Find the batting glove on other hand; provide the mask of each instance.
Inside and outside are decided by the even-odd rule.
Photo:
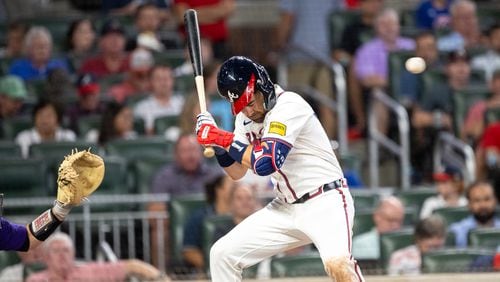
[[[224,148],[228,148],[233,141],[234,133],[230,132],[220,129],[213,125],[204,123],[201,126],[197,134],[197,139],[200,144],[206,146],[218,146]]]
[[[198,136],[198,133],[200,129],[203,124],[208,124],[218,127],[213,117],[210,113],[206,111],[197,115],[197,120],[196,125],[195,132]]]

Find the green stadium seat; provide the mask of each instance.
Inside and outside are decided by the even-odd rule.
[[[417,215],[418,216],[424,201],[429,197],[437,195],[436,189],[430,188],[415,188],[409,190],[397,192],[395,196],[396,196],[401,200],[405,207],[410,207],[414,208]]]
[[[401,75],[405,67],[405,63],[407,59],[414,56],[414,51],[409,51],[404,50],[400,51],[394,51],[389,53],[388,61],[389,65],[389,94],[396,99],[400,101],[401,81]]]
[[[206,262],[209,262],[210,254],[210,249],[214,242],[215,244],[214,234],[215,230],[220,227],[226,226],[230,226],[233,224],[232,217],[227,215],[214,215],[204,219],[203,225],[202,236],[203,240],[202,247],[204,256]],[[210,265],[207,263],[207,267]]]
[[[353,236],[358,235],[369,231],[374,227],[373,216],[373,210],[363,210],[359,211],[356,211],[354,220],[353,231]]]
[[[428,99],[428,95],[433,93],[430,93],[430,89],[432,89],[434,85],[446,83],[447,78],[445,73],[441,70],[432,70],[423,73],[422,80],[423,84],[422,85],[422,99]],[[478,85],[478,86],[487,84],[486,83],[485,75],[484,71],[476,69],[472,69],[471,72],[470,85],[473,86]]]
[[[0,254],[0,271],[9,266],[11,266],[20,262],[20,258],[19,257],[15,251],[1,251]]]
[[[78,119],[77,123],[78,133],[80,138],[84,138],[86,134],[90,131],[94,129],[99,130],[101,122],[101,115],[97,114],[93,114],[91,115],[83,116]]]
[[[461,249],[460,249],[446,249],[434,251],[427,253],[422,256],[422,266],[423,272],[428,273],[441,273],[464,272],[469,272],[471,263],[478,257],[481,256],[494,255],[494,250]]]
[[[127,163],[125,159],[121,157],[117,156],[108,156],[104,158],[105,166],[105,174],[102,182],[98,190],[94,192],[97,195],[101,194],[104,195],[117,195],[130,193],[129,182],[127,170]]]
[[[470,215],[470,213],[467,207],[443,207],[445,208],[440,208],[433,211],[433,214],[441,215],[448,225],[461,220],[465,218]]]
[[[300,277],[323,276],[327,276],[319,253],[312,252],[305,254],[291,256],[277,257],[273,257],[271,260],[271,277],[275,278],[290,277]]]
[[[20,116],[2,120],[3,121],[3,138],[9,140],[14,140],[18,133],[24,130],[29,129],[33,127],[33,122],[31,116]]]
[[[485,125],[488,125],[492,123],[500,121],[500,107],[496,107],[494,108],[490,108],[486,110],[485,115]]]
[[[118,140],[110,141],[106,146],[106,151],[108,155],[113,155],[122,156],[130,162],[143,158],[163,156],[168,157],[173,155],[173,146],[172,142],[168,141],[163,138],[157,137],[140,137],[140,138],[129,140]]]
[[[175,115],[171,115],[173,116],[169,116],[159,117],[154,120],[154,130],[156,134],[156,135],[160,135],[163,136],[166,130],[171,127],[174,126],[178,126],[179,120],[179,116]]]
[[[500,244],[500,228],[480,228],[478,229],[474,229],[469,232],[469,246],[476,248],[492,249],[496,249]]]
[[[380,260],[381,264],[386,271],[388,266],[388,265],[391,254],[395,251],[408,246],[414,244],[414,232],[413,228],[405,228],[405,229],[388,233],[382,234],[380,236]]]
[[[477,102],[481,100],[485,100],[489,97],[490,93],[489,89],[485,86],[473,87],[469,87],[463,90],[456,91],[453,96],[453,107],[454,111],[453,115],[454,129],[458,136],[460,136],[462,131],[462,126],[464,122],[470,108]]]
[[[359,11],[345,10],[347,11],[336,11],[332,12],[329,18],[329,26],[330,46],[331,50],[339,48],[345,28],[359,18],[360,15]]]
[[[185,96],[190,94],[191,93],[195,90],[195,85],[194,76],[190,74],[188,75],[177,76],[175,79],[174,88],[174,90],[180,94]]]
[[[13,141],[7,140],[0,140],[0,159],[11,158],[20,158],[22,157],[21,150],[18,144]]]
[[[135,160],[132,164],[132,171],[135,179],[134,186],[134,193],[142,194],[146,194],[151,192],[151,187],[154,175],[161,167],[171,162],[173,160],[169,157],[158,156],[156,157],[152,157],[140,159]]]
[[[361,193],[354,189],[351,193],[354,201],[354,204],[356,212],[363,210],[373,210],[376,206],[379,200],[379,195],[372,193]]]
[[[163,65],[168,66],[172,68],[175,68],[181,65],[185,62],[186,58],[185,51],[182,49],[179,50],[170,50],[167,52],[157,52],[153,54],[156,66],[157,65]],[[194,80],[194,76],[191,76],[193,80]]]
[[[195,194],[186,196],[172,198],[168,206],[170,222],[170,232],[171,262],[174,264],[182,264],[183,260],[182,256],[183,238],[184,226],[190,215],[193,211],[206,205],[205,196],[202,194]]]

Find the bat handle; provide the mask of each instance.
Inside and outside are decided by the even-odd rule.
[[[210,158],[214,157],[215,153],[214,149],[212,148],[214,147],[205,147],[204,150],[203,154],[206,158]]]

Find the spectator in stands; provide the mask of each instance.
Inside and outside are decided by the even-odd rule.
[[[472,58],[471,65],[474,70],[475,69],[484,70],[487,80],[490,81],[493,77],[493,75],[496,70],[500,70],[500,23],[497,23],[489,28],[487,33],[489,40],[489,48],[487,52],[476,56]]]
[[[347,24],[342,34],[342,38],[340,44],[340,48],[334,51],[334,57],[342,63],[350,63],[350,62],[356,51],[362,44],[371,39],[374,35],[374,22],[376,17],[380,12],[384,5],[384,0],[361,0],[359,8],[360,15],[349,24]]]
[[[468,200],[468,205],[471,215],[460,221],[454,223],[450,225],[450,231],[454,233],[456,246],[462,248],[468,246],[468,235],[471,230],[479,228],[487,228],[489,227],[500,228],[500,219],[496,214],[496,205],[497,203],[493,186],[488,182],[479,181],[472,184],[466,189],[466,196]]]
[[[189,47],[186,45],[184,48],[184,55],[185,59],[183,63],[174,69],[174,77],[189,76],[193,76],[193,67],[189,56]],[[209,65],[214,59],[213,49],[212,44],[210,40],[202,37],[200,40],[200,46],[202,61],[204,66]]]
[[[151,52],[145,49],[140,48],[133,51],[130,56],[129,69],[124,81],[111,87],[108,95],[113,99],[119,103],[124,103],[128,99],[144,95],[150,90],[150,71],[154,64],[154,60]]]
[[[500,122],[497,121],[486,127],[477,147],[476,148],[476,169],[477,179],[482,180],[488,180],[492,182],[495,190],[496,198],[500,201],[500,137]]]
[[[389,196],[389,197],[382,199],[379,203],[373,215],[373,220],[376,226],[370,231],[357,235],[353,238],[352,251],[353,257],[356,259],[378,259],[380,256],[380,245],[379,240],[380,234],[400,230],[403,223],[404,217],[404,207],[401,201],[397,198],[393,196]]]
[[[21,114],[21,109],[24,101],[27,97],[27,91],[23,81],[19,77],[11,75],[8,75],[0,78],[0,122],[4,119],[13,117]]]
[[[438,195],[427,198],[423,203],[420,213],[420,218],[423,219],[429,217],[435,209],[446,207],[452,207],[467,206],[467,199],[463,195],[463,179],[461,171],[457,168],[453,166],[446,166],[442,172],[435,173],[433,176],[435,182]]]
[[[439,216],[434,215],[421,220],[415,225],[414,237],[415,243],[407,247],[397,250],[391,255],[388,268],[389,275],[421,274],[421,256],[430,251],[440,249],[444,246],[446,238],[446,226],[444,220]]]
[[[481,33],[480,30],[478,18],[476,12],[476,5],[473,1],[467,0],[455,0],[450,7],[451,17],[451,26],[452,30],[451,33],[438,39],[438,49],[441,51],[453,51],[465,49],[479,46]]]
[[[25,252],[17,252],[20,262],[16,264],[7,267],[3,269],[0,273],[0,281],[10,281],[15,282],[20,281],[24,281],[25,277],[25,273],[28,273],[27,269],[29,269],[34,266],[45,267],[42,261],[43,254],[42,252],[43,248],[36,248]]]
[[[453,0],[422,0],[418,6],[415,12],[416,26],[421,29],[428,30],[437,30],[447,28],[449,25],[451,20],[450,13],[450,6]]]
[[[209,39],[212,43],[215,59],[224,60],[228,58],[228,52],[227,41],[229,37],[229,30],[227,24],[229,18],[235,10],[236,6],[236,0],[218,0],[208,1],[186,0],[173,0],[172,10],[178,23],[182,23],[184,22],[184,12],[188,9],[194,9],[197,11],[200,30],[200,36]],[[185,27],[181,24],[180,29],[185,36]]]
[[[73,104],[67,106],[65,113],[65,115],[68,119],[69,123],[69,128],[79,135],[78,122],[79,118],[86,116],[95,115],[100,115],[104,113],[106,106],[105,102],[100,100],[100,86],[95,77],[91,74],[81,74],[78,78],[76,85],[77,89],[78,97],[78,101]]]
[[[154,121],[158,118],[168,116],[178,116],[182,109],[184,102],[184,96],[174,93],[174,79],[172,69],[166,66],[155,66],[151,72],[150,78],[151,88],[151,92],[147,97],[136,104],[134,108],[134,113],[135,117],[143,119],[145,123],[146,135],[161,134],[164,132],[155,132],[154,127]]]
[[[415,39],[416,48],[415,49],[415,56],[424,59],[426,66],[426,71],[442,70],[444,63],[439,57],[437,46],[436,38],[433,33],[426,31],[418,34]],[[420,98],[422,75],[409,72],[406,68],[402,70],[400,86],[401,86],[400,93],[396,95],[401,97],[400,102],[410,110]]]
[[[433,146],[435,138],[440,131],[445,130],[451,130],[453,125],[452,120],[453,107],[452,98],[455,91],[464,89],[471,84],[470,79],[471,70],[469,63],[469,57],[465,50],[450,52],[445,68],[445,73],[447,77],[446,83],[438,83],[431,85],[429,89],[422,92],[420,99],[413,108],[411,119],[414,137],[413,140],[413,163],[415,167],[415,171],[422,175],[417,177],[422,181],[429,181],[432,174],[432,152],[429,151],[429,146]]]
[[[105,109],[102,115],[99,130],[93,129],[88,132],[85,139],[90,142],[97,142],[99,145],[104,146],[110,141],[120,139],[128,140],[137,138],[138,134],[134,129],[134,123],[132,109],[126,105],[113,102],[110,102]]]
[[[228,215],[230,212],[230,195],[235,186],[235,182],[230,177],[225,174],[221,174],[205,184],[205,193],[206,205],[203,207],[193,212],[189,217],[184,227],[184,237],[182,255],[188,266],[193,268],[198,274],[204,273],[206,265],[203,253],[203,224],[205,219],[217,215]]]
[[[24,39],[23,52],[24,57],[14,60],[11,64],[9,71],[10,74],[16,75],[22,78],[26,81],[33,80],[41,80],[46,79],[49,72],[54,69],[61,69],[65,71],[69,71],[66,60],[57,59],[52,57],[52,53],[53,43],[51,34],[47,28],[40,26],[34,26],[29,30]]]
[[[76,134],[70,130],[61,128],[62,115],[58,106],[52,102],[44,100],[40,100],[35,106],[33,110],[32,117],[35,125],[30,129],[23,130],[15,136],[15,141],[21,148],[22,154],[24,158],[27,158],[29,154],[29,147],[33,144],[52,141],[76,141]]]
[[[294,45],[308,48],[327,58],[331,58],[331,52],[328,40],[328,36],[327,22],[331,11],[343,9],[343,1],[337,0],[311,1],[289,0],[282,0],[279,5],[280,13],[280,20],[277,28],[276,43],[278,52],[285,51],[287,47],[292,47],[286,54],[288,61],[288,79],[289,83],[298,86],[304,85],[311,86],[327,97],[333,99],[334,95],[332,73],[328,68],[317,63],[317,61],[299,51],[293,49]],[[336,139],[336,117],[335,112],[324,104],[314,101],[318,116],[330,139]],[[309,47],[314,45],[314,49]]]
[[[119,21],[115,19],[111,19],[104,23],[100,32],[100,36],[98,44],[99,49],[99,53],[97,56],[86,59],[83,63],[80,69],[79,73],[91,73],[99,79],[108,75],[125,73],[129,68],[128,54],[125,51],[126,36],[125,31]]]
[[[73,241],[67,234],[59,232],[54,234],[46,240],[43,246],[44,261],[47,265],[47,269],[30,275],[27,280],[28,282],[57,281],[125,281],[128,275],[133,275],[149,281],[153,280],[170,281],[168,277],[162,275],[160,271],[151,265],[136,259],[119,260],[118,262],[100,263],[89,262],[80,264],[75,261],[75,247]]]
[[[140,0],[117,0],[113,1],[104,1],[101,6],[101,10],[103,14],[107,14],[123,16],[134,16],[136,13],[138,8],[145,2],[149,3],[153,3],[160,11],[160,17],[162,21],[170,20],[172,16],[170,9],[171,1],[159,0],[150,0],[146,1]]]
[[[6,58],[10,59],[15,58],[19,58],[22,56],[23,46],[25,35],[28,30],[28,26],[23,23],[18,21],[14,21],[7,26],[5,47],[0,48],[0,58]]]
[[[388,84],[388,56],[390,51],[406,50],[410,50],[414,49],[414,42],[412,39],[401,37],[399,19],[397,12],[391,8],[387,8],[378,14],[375,20],[375,25],[376,37],[361,46],[356,53],[353,65],[353,74],[362,86],[363,92],[355,93],[350,93],[350,98],[353,103],[363,103],[360,105],[353,105],[356,110],[353,114],[357,115],[357,120],[365,120],[363,116],[363,109],[368,102],[369,91],[376,88],[386,88]],[[388,133],[389,116],[388,111],[381,103],[376,103],[376,110],[378,119],[377,124],[382,132]],[[363,98],[352,95],[362,95]],[[363,124],[357,126],[364,128]]]
[[[89,18],[84,18],[75,20],[70,24],[66,37],[65,47],[68,60],[73,71],[75,72],[79,70],[83,62],[84,61],[93,54],[95,47],[96,35],[94,26],[92,22]]]
[[[135,28],[133,38],[128,43],[127,49],[132,50],[140,46],[145,48],[147,45],[149,49],[159,52],[163,51],[167,47],[175,47],[177,46],[172,46],[174,42],[167,40],[167,38],[162,38],[162,33],[160,32],[161,22],[161,9],[154,3],[146,2],[139,5],[134,12],[134,26]]]
[[[492,78],[489,83],[489,88],[491,92],[490,97],[486,100],[481,100],[476,102],[468,111],[463,127],[461,134],[462,139],[468,141],[468,143],[475,145],[481,137],[485,128],[485,113],[488,109],[495,108],[500,108],[500,69],[494,73]]]
[[[172,197],[199,193],[203,193],[205,183],[221,173],[221,168],[210,166],[204,160],[201,149],[196,139],[196,136],[191,133],[182,135],[176,140],[174,151],[174,162],[168,164],[158,170],[153,179],[151,193],[167,193]],[[149,204],[148,210],[154,212],[161,212],[166,213],[168,209],[167,203],[163,202]],[[152,237],[152,257],[155,262],[157,258],[156,252],[158,248],[156,246],[158,240]],[[154,237],[159,227],[156,220],[151,220],[151,226],[152,230],[151,233]],[[163,230],[168,230],[168,221],[165,220]],[[168,234],[165,237],[167,247],[169,241]]]

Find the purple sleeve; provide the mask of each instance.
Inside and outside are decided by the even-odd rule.
[[[28,237],[27,230],[25,226],[12,223],[1,217],[0,218],[0,250],[10,250],[23,251],[27,251],[29,246],[28,241]]]

